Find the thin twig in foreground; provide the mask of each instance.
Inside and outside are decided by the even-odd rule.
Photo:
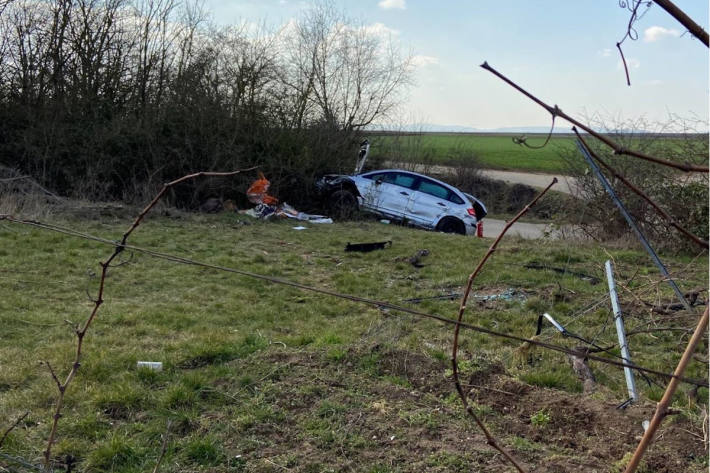
[[[669,0],[653,0],[657,4],[678,21],[694,36],[702,42],[706,47],[710,47],[710,38],[707,32],[680,9]]]
[[[454,335],[451,361],[454,381],[457,391],[464,407],[485,435],[488,444],[502,454],[520,473],[526,472],[511,455],[506,450],[501,447],[484,424],[475,413],[473,409],[469,404],[461,383],[459,378],[457,361],[460,327],[466,307],[467,301],[471,291],[473,282],[482,269],[488,259],[493,253],[504,235],[511,226],[531,208],[535,205],[540,198],[557,182],[557,178],[553,178],[552,182],[528,204],[511,220],[507,223],[499,235],[490,247],[468,279],[467,285],[461,300],[457,321],[454,331]]]
[[[662,399],[658,404],[653,417],[626,469],[624,473],[633,473],[639,465],[641,459],[651,442],[656,431],[660,426],[662,421],[669,414],[668,407],[680,382],[674,377],[669,383]],[[682,376],[697,346],[702,340],[706,333],[708,325],[709,312],[708,308],[706,308],[678,364],[674,373],[675,376]]]
[[[501,79],[545,109],[553,116],[558,116],[562,118],[593,136],[615,151],[615,154],[632,156],[641,159],[688,172],[699,172],[708,173],[710,170],[708,167],[687,163],[677,163],[624,148],[619,145],[607,137],[599,133],[563,112],[557,105],[553,107],[547,104],[527,91],[492,67],[486,61],[480,66]]]
[[[675,228],[698,245],[706,249],[710,248],[708,241],[702,239],[685,228],[680,225],[675,219],[664,210],[644,192],[634,185],[598,156],[588,145],[574,126],[572,130],[587,149],[592,157],[615,177],[617,178],[632,191],[652,206],[671,226]]]
[[[158,470],[166,453],[171,425],[172,421],[168,419],[165,432],[162,436],[163,439],[160,454],[152,473],[157,473]]]
[[[143,210],[124,234],[120,242],[116,244],[112,253],[105,262],[100,262],[101,272],[97,297],[93,302],[94,306],[89,316],[81,328],[76,328],[75,332],[77,339],[77,343],[74,360],[71,368],[64,382],[60,381],[49,363],[46,363],[53,379],[57,385],[59,394],[55,406],[52,425],[44,454],[44,469],[50,471],[51,453],[64,403],[64,398],[66,390],[80,368],[84,338],[104,301],[104,292],[107,273],[111,264],[122,252],[126,247],[126,242],[131,233],[136,229],[149,211],[153,208],[168,189],[186,180],[202,176],[211,177],[217,177],[232,176],[255,168],[229,172],[200,172],[188,175],[165,184],[160,192]]]
[[[29,411],[27,411],[17,419],[10,427],[5,430],[3,434],[0,438],[0,447],[1,447],[9,434],[13,429],[17,427],[22,420],[28,415],[29,415]]]
[[[263,274],[255,273],[237,268],[216,265],[144,248],[126,244],[124,248],[156,258],[176,263],[223,271],[259,280],[355,302],[378,308],[386,308],[394,311],[431,319],[447,324],[458,325],[463,328],[487,335],[532,345],[558,352],[578,356],[584,356],[592,360],[619,367],[628,367],[637,371],[655,375],[670,380],[674,375],[650,368],[580,352],[572,349],[538,340],[501,332],[447,318],[434,313],[429,313],[398,305],[390,302],[372,299],[356,295],[340,293],[326,289],[307,285],[293,281]],[[57,225],[28,220],[20,220],[8,215],[0,215],[0,221],[4,220],[13,223],[31,226],[101,243],[112,247],[119,246],[118,242],[109,240]],[[709,387],[708,381],[679,377],[679,381],[703,387]]]

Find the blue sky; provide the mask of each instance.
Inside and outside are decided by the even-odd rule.
[[[478,66],[485,61],[545,101],[578,118],[598,114],[607,120],[643,118],[651,122],[667,122],[670,113],[685,118],[701,118],[707,128],[708,110],[708,49],[684,30],[680,24],[655,4],[637,24],[638,41],[625,41],[623,48],[630,70],[632,86],[627,87],[616,44],[624,35],[630,14],[615,0],[487,0],[335,0],[335,5],[357,21],[387,29],[404,50],[416,58],[415,85],[410,88],[407,100],[396,119],[398,123],[426,123],[482,128],[548,126],[550,118],[545,111]],[[222,25],[265,21],[268,26],[277,27],[302,14],[312,2],[303,0],[205,0],[205,7],[212,15],[215,22]],[[676,0],[676,4],[707,30],[708,0]]]

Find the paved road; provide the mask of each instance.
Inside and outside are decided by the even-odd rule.
[[[518,172],[514,171],[505,171],[486,169],[479,170],[483,176],[513,184],[518,183],[527,185],[538,188],[544,188],[551,182],[554,177],[558,177],[558,183],[551,189],[557,191],[572,194],[576,184],[574,178],[560,174],[555,175],[551,174]],[[392,162],[387,162],[386,166],[394,168],[411,169],[416,172],[431,174],[451,174],[455,173],[455,168],[450,166],[437,165],[431,166],[419,165],[415,165],[413,170],[411,164]]]
[[[483,175],[492,179],[501,180],[511,184],[519,183],[538,188],[544,188],[548,186],[554,177],[558,177],[558,182],[551,190],[572,194],[576,184],[575,179],[569,176],[545,174],[536,174],[510,171],[488,170],[481,170]],[[534,223],[518,222],[507,231],[506,236],[518,236],[527,239],[537,239],[545,237],[554,238],[560,238],[562,233],[550,224],[542,223]],[[506,222],[501,220],[487,218],[483,220],[484,236],[494,238],[501,232]]]
[[[537,174],[509,171],[489,170],[483,169],[480,173],[492,179],[501,180],[511,184],[519,183],[538,188],[545,188],[551,182],[554,177],[558,177],[558,182],[551,190],[572,194],[575,189],[576,183],[575,179],[569,176],[562,175],[542,174]]]

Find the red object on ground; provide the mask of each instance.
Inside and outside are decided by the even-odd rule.
[[[267,194],[270,184],[270,182],[265,178],[264,174],[260,171],[258,176],[259,178],[251,184],[246,193],[250,202],[257,204],[275,205],[278,204],[278,199]]]
[[[483,226],[482,221],[479,221],[477,224],[477,231],[476,236],[480,238],[484,237],[483,236]]]

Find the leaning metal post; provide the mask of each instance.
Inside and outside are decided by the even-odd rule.
[[[626,338],[623,320],[617,294],[613,273],[612,262],[608,259],[605,264],[610,296],[619,343],[621,350],[621,354],[625,363],[631,364],[631,359]],[[633,371],[628,367],[624,367],[624,372],[629,395],[633,400],[633,402],[638,402],[639,398],[636,388]]]
[[[658,268],[673,290],[680,301],[687,310],[691,310],[691,308],[680,290],[669,274],[666,268],[641,231],[623,204],[620,200],[607,180],[601,172],[599,168],[592,158],[588,150],[581,141],[577,138],[577,144],[584,157],[594,172],[596,176],[619,209],[629,225],[634,231],[644,247],[651,257]]]

